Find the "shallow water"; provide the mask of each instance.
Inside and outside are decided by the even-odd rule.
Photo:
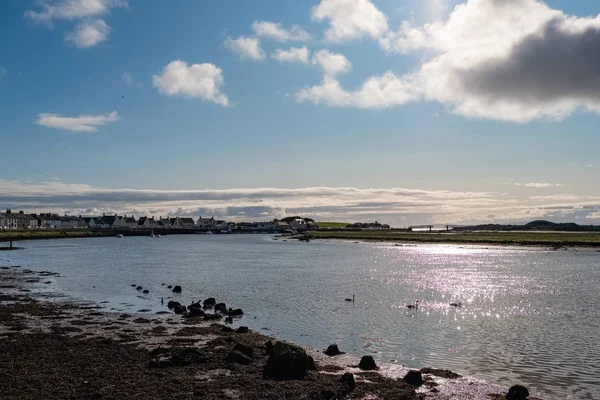
[[[394,362],[412,367],[431,366],[445,368],[503,385],[524,384],[535,394],[574,398],[600,398],[600,300],[596,292],[600,281],[600,253],[593,251],[553,251],[499,247],[490,248],[448,245],[420,245],[358,244],[346,242],[321,242],[273,241],[269,235],[190,235],[154,239],[145,237],[74,239],[23,242],[24,250],[0,255],[0,265],[21,265],[27,268],[59,272],[62,276],[43,288],[67,292],[74,297],[99,302],[108,301],[107,310],[137,311],[141,309],[162,310],[160,298],[189,302],[213,296],[233,307],[241,307],[246,314],[239,323],[304,345],[321,349],[336,341],[342,350],[355,355],[371,354],[381,362]],[[182,295],[173,294],[161,283],[184,286]],[[143,295],[130,284],[138,284],[151,291]],[[404,306],[417,300],[419,310],[409,310]],[[462,302],[462,308],[449,307],[449,302]],[[355,294],[355,304],[343,301]]]

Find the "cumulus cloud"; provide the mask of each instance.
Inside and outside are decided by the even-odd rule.
[[[363,189],[348,187],[312,187],[292,189],[270,188],[207,190],[150,190],[101,188],[83,184],[70,184],[55,180],[33,184],[24,182],[0,179],[0,203],[14,209],[25,209],[30,212],[39,211],[69,212],[75,214],[97,215],[102,212],[160,216],[171,215],[189,216],[212,215],[235,221],[246,220],[268,220],[285,216],[302,214],[319,220],[368,221],[377,220],[401,227],[408,218],[415,224],[428,223],[477,223],[484,222],[529,221],[533,219],[548,218],[557,221],[571,221],[576,218],[600,219],[600,197],[588,196],[561,195],[526,197],[517,197],[491,192],[469,192],[399,188],[379,188]]]
[[[27,10],[24,14],[25,18],[36,23],[45,25],[52,29],[55,20],[82,20],[75,27],[73,31],[64,36],[66,41],[74,43],[77,48],[88,48],[96,45],[106,39],[110,31],[110,26],[102,19],[98,17],[108,14],[111,8],[124,7],[129,6],[126,0],[54,0],[40,3],[41,10],[37,11],[31,10]]]
[[[482,118],[522,123],[542,118],[551,119],[562,119],[580,109],[596,112],[600,111],[600,57],[600,17],[576,17],[552,8],[538,0],[469,0],[455,8],[447,19],[419,26],[405,21],[398,31],[389,31],[382,17],[373,17],[368,20],[381,22],[372,24],[360,24],[353,21],[380,14],[369,1],[323,0],[313,11],[313,18],[317,20],[328,19],[331,25],[326,34],[330,39],[350,39],[368,35],[377,40],[384,50],[403,54],[417,51],[422,53],[422,63],[407,75],[399,76],[390,71],[382,75],[369,78],[365,83],[374,81],[387,82],[390,90],[380,93],[384,97],[366,103],[325,101],[326,97],[311,97],[316,101],[338,106],[360,106],[357,104],[371,104],[375,107],[403,105],[406,101],[436,101],[445,105],[454,113],[472,118]],[[355,93],[343,89],[337,84],[335,89],[351,95]],[[362,7],[371,11],[357,14],[353,11]],[[324,90],[323,84],[312,88]],[[296,96],[306,101],[307,96]]]
[[[44,113],[38,114],[38,118],[35,122],[36,124],[50,128],[61,129],[74,132],[89,132],[98,131],[98,127],[120,120],[117,112],[115,111],[108,114],[95,116],[89,115],[83,115],[76,117],[63,117],[56,114]]]
[[[358,39],[365,36],[377,38],[385,34],[388,29],[388,17],[382,12],[369,0],[321,0],[319,4],[313,7],[311,14],[311,20],[321,22],[325,21],[329,23],[329,27],[325,32],[325,36],[327,40],[338,42],[343,41]]]
[[[305,42],[311,39],[310,35],[303,29],[296,25],[292,26],[289,30],[284,29],[280,23],[269,22],[265,21],[253,21],[252,28],[255,32],[256,36],[272,39],[280,42],[295,41]]]
[[[288,50],[278,49],[271,55],[271,57],[281,63],[287,62],[288,63],[294,63],[309,64],[309,56],[310,52],[306,46],[299,48],[293,47]]]
[[[161,74],[153,76],[153,85],[157,88],[159,92],[168,96],[180,96],[192,98],[198,98],[224,106],[229,106],[228,97],[220,91],[224,81],[222,69],[210,63],[196,64],[189,65],[185,62],[180,60],[176,60],[169,63],[163,70]]]
[[[260,39],[257,38],[240,36],[240,37],[234,39],[229,37],[225,40],[224,45],[233,52],[243,59],[249,59],[257,61],[265,60],[265,53],[261,47]]]
[[[106,40],[107,37],[110,31],[110,27],[101,19],[96,19],[94,20],[86,20],[76,25],[74,30],[65,36],[65,40],[74,44],[77,48],[84,49],[92,47]]]
[[[128,87],[134,87],[141,88],[144,86],[136,81],[133,76],[130,72],[125,72],[121,74],[121,81],[125,83]]]
[[[561,187],[562,185],[558,183],[553,184],[551,183],[546,183],[531,182],[527,183],[515,183],[515,185],[530,188],[542,188],[557,187]]]
[[[312,60],[312,63],[319,66],[327,76],[334,76],[343,73],[347,72],[351,69],[352,65],[343,54],[332,53],[325,49],[323,49],[315,53]]]
[[[295,96],[298,102],[311,102],[317,104],[323,104],[331,106],[340,107],[375,108],[384,108],[402,105],[408,102],[418,100],[421,95],[413,80],[407,77],[399,77],[390,71],[379,77],[371,77],[361,85],[361,87],[353,91],[348,91],[342,88],[341,84],[336,78],[326,75],[321,84],[313,86],[306,87],[297,92]]]

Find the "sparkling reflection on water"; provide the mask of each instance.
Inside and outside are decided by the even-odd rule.
[[[597,290],[600,280],[600,253],[593,251],[552,251],[510,248],[433,245],[358,244],[343,242],[317,242],[275,241],[266,235],[199,235],[152,238],[110,238],[28,242],[24,251],[13,253],[11,262],[0,261],[1,265],[18,263],[33,269],[49,269],[64,275],[55,281],[55,288],[66,291],[77,297],[97,301],[109,301],[108,309],[133,311],[144,308],[161,310],[160,297],[171,297],[185,302],[213,296],[245,311],[243,325],[319,349],[337,341],[341,349],[357,355],[372,354],[381,362],[395,362],[413,367],[431,366],[446,368],[501,384],[524,383],[537,393],[580,398],[600,398],[600,320]],[[173,296],[161,283],[182,284],[185,293]],[[142,296],[129,286],[132,282],[150,290],[150,295]],[[419,310],[406,309],[418,298]],[[343,300],[355,294],[356,303],[348,303]],[[463,304],[459,309],[448,305],[453,302]]]

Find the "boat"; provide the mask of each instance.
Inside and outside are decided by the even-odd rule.
[[[124,235],[120,233],[115,236],[118,238],[124,238]]]

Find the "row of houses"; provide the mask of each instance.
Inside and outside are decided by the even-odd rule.
[[[234,223],[221,220],[217,220],[212,217],[208,218],[200,217],[196,220],[189,217],[162,217],[157,218],[144,216],[137,219],[132,215],[105,215],[94,217],[70,216],[66,215],[62,216],[52,213],[26,214],[22,211],[14,213],[9,209],[4,213],[0,213],[0,229],[127,229],[131,230],[164,229],[193,229],[227,231],[261,231],[304,230],[314,228],[314,221],[300,218],[292,218],[285,221],[276,220],[265,222]]]

